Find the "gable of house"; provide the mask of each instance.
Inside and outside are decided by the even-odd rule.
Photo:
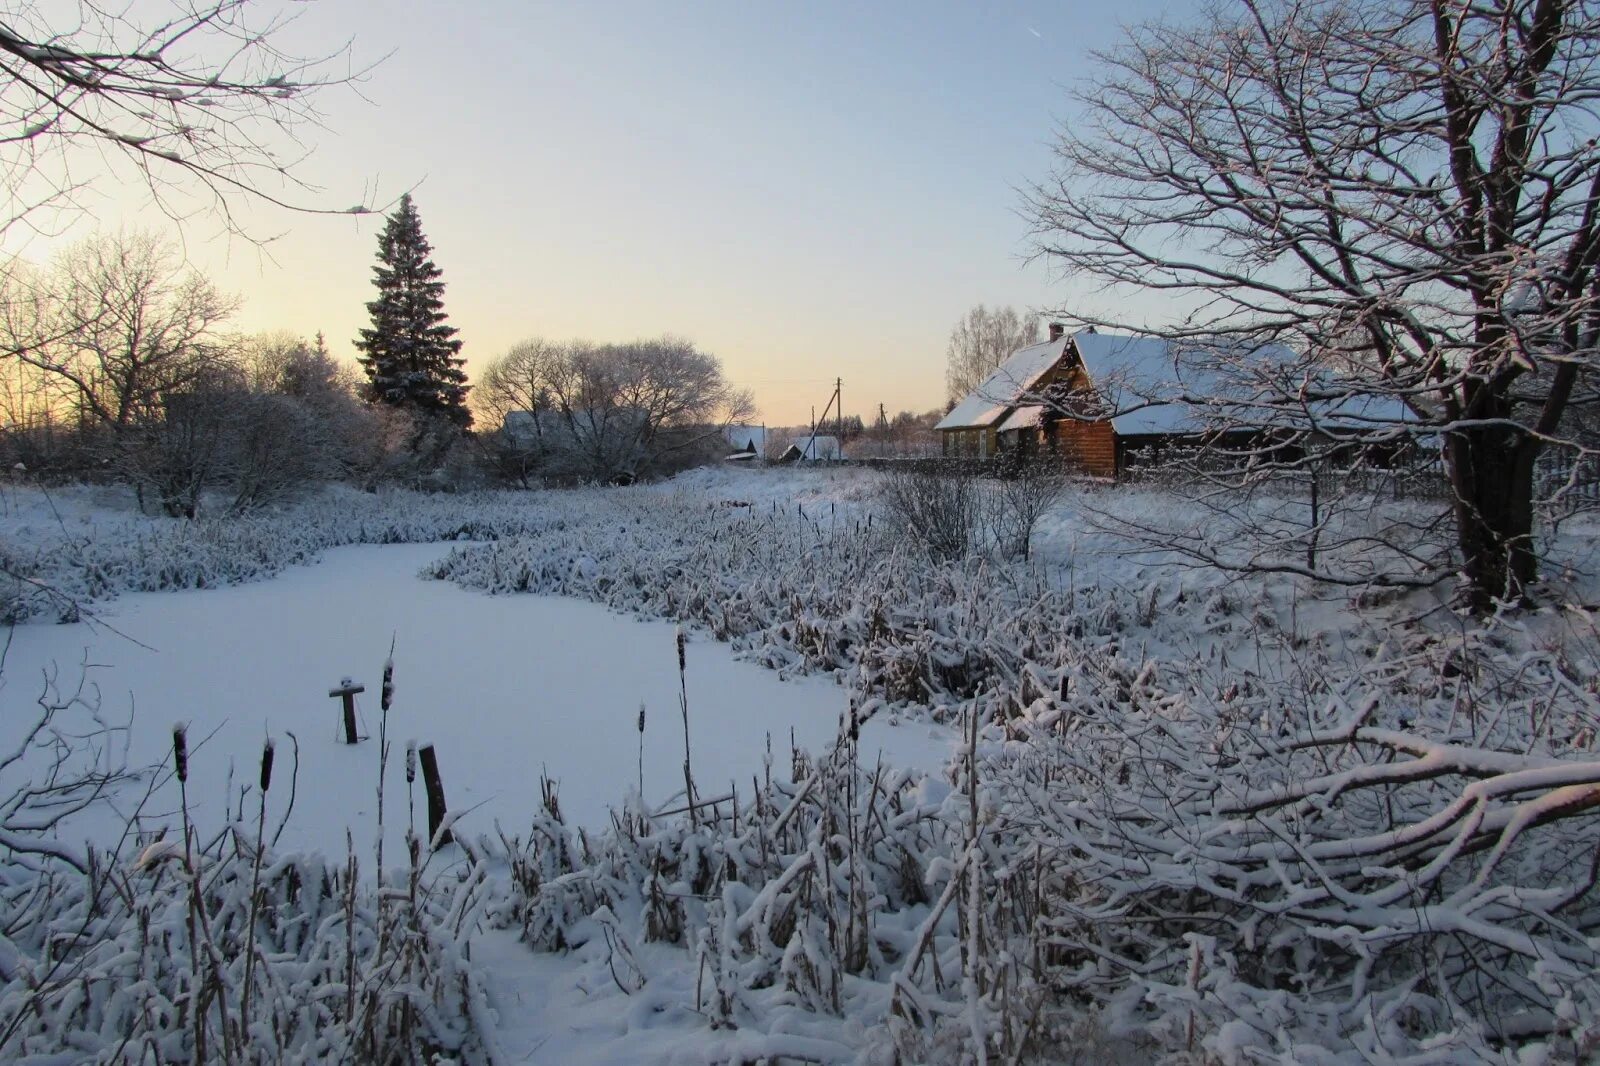
[[[724,427],[723,434],[728,444],[738,453],[753,453],[757,456],[765,456],[767,448],[767,431],[765,426],[734,423]]]
[[[808,435],[793,439],[785,454],[792,451],[795,459],[807,461],[830,461],[839,459],[841,455],[840,443],[837,437],[822,435]]]

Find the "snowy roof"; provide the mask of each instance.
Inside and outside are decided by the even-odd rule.
[[[1026,405],[1016,408],[997,428],[997,432],[1005,432],[1038,426],[1041,422],[1045,412],[1044,405]]]
[[[1200,410],[1183,399],[1217,396],[1221,391],[1231,391],[1232,385],[1216,365],[1194,357],[1199,353],[1160,338],[1081,332],[1071,337],[1086,373],[1105,405],[1119,413],[1110,418],[1117,435],[1165,434],[1203,431],[1209,423]]]
[[[934,428],[938,430],[988,427],[1004,416],[1022,394],[1036,385],[1040,378],[1060,360],[1071,338],[1064,337],[1037,344],[1018,350],[984,379],[975,390],[954,407]]]
[[[838,437],[818,434],[814,438],[810,434],[792,439],[791,446],[801,457],[814,460],[821,458],[837,458],[841,452]]]
[[[1118,412],[1110,419],[1118,436],[1194,433],[1230,428],[1265,427],[1345,433],[1415,423],[1415,416],[1399,398],[1365,392],[1360,382],[1320,372],[1283,344],[1244,346],[1228,342],[1174,342],[1157,338],[1081,332],[1072,338],[1086,373],[1105,405]],[[1292,398],[1307,397],[1297,407]]]
[[[764,453],[766,448],[766,437],[767,431],[765,426],[734,423],[725,426],[723,432],[726,440],[736,448],[742,449],[749,445],[758,453]]]
[[[1118,436],[1192,434],[1231,428],[1272,426],[1293,429],[1345,432],[1399,426],[1416,421],[1403,402],[1395,398],[1363,392],[1358,382],[1318,374],[1286,346],[1275,344],[1245,346],[1229,341],[1172,341],[1154,337],[1086,331],[1018,350],[936,426],[941,430],[995,426],[1000,432],[1036,426],[1048,412],[1036,390],[1040,379],[1067,354],[1069,344],[1076,353],[1101,405],[1113,413],[1109,419]],[[1298,395],[1309,398],[1297,408],[1291,400]]]

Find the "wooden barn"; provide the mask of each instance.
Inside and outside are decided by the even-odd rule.
[[[1179,357],[1178,346],[1162,339],[1086,331],[1068,335],[1060,324],[1051,324],[1048,340],[1017,351],[949,412],[938,425],[944,456],[982,459],[1052,455],[1090,475],[1112,478],[1144,456],[1156,455],[1172,445],[1216,437],[1199,406],[1186,400],[1218,389],[1214,375]],[[1248,438],[1261,430],[1235,429],[1227,434]]]

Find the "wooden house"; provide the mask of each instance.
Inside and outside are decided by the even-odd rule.
[[[1402,423],[1408,419],[1400,402],[1354,397],[1299,414],[1256,398],[1263,392],[1243,368],[1292,367],[1297,361],[1290,350],[1272,344],[1242,352],[1221,342],[1212,346],[1085,330],[1070,335],[1053,323],[1046,341],[1016,351],[938,423],[944,456],[986,459],[1051,455],[1088,474],[1109,478],[1172,447],[1204,443],[1257,447],[1264,441],[1290,438],[1306,430],[1337,435],[1342,425],[1355,432],[1380,422]]]

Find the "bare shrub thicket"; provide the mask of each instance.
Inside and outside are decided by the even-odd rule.
[[[891,471],[884,479],[881,495],[881,505],[891,527],[924,548],[937,561],[959,561],[971,553],[978,537],[984,504],[977,479],[968,474],[934,469],[913,468]]]
[[[1034,533],[1041,519],[1064,498],[1067,488],[1067,476],[1053,456],[1014,462],[1001,478],[985,486],[986,524],[996,550],[1002,557],[1028,559],[1032,556]]]
[[[1066,476],[1047,461],[1010,464],[1000,477],[980,477],[969,471],[941,469],[936,465],[893,470],[884,478],[878,502],[892,528],[924,548],[937,561],[957,561],[979,550],[991,550],[1001,558],[1030,558],[1034,532],[1041,518],[1062,499],[1066,486]]]

